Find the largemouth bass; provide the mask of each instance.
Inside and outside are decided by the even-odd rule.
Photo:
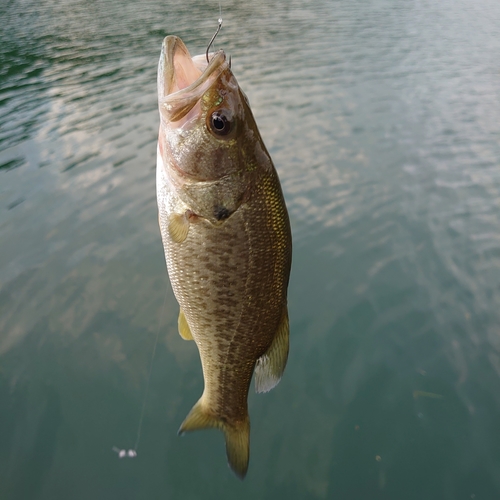
[[[158,92],[160,123],[157,157],[157,195],[160,227],[170,281],[180,308],[178,326],[181,337],[196,342],[201,359],[204,381],[204,392],[181,425],[178,433],[205,428],[219,428],[224,432],[229,465],[241,479],[248,469],[250,428],[247,404],[249,386],[254,372],[256,392],[268,392],[279,382],[286,365],[289,346],[289,327],[287,307],[287,290],[291,261],[291,234],[289,220],[277,173],[261,138],[247,100],[231,71],[230,64],[222,50],[213,53],[208,64],[205,55],[192,57],[179,37],[169,36],[164,39],[158,70]]]

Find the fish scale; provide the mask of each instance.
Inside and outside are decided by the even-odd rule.
[[[158,72],[160,123],[157,168],[157,192],[160,226],[169,276],[175,296],[180,305],[179,332],[184,339],[194,341],[199,351],[204,379],[204,392],[181,426],[179,432],[214,427],[224,431],[229,465],[241,479],[247,472],[249,456],[249,420],[247,402],[249,386],[255,371],[256,392],[267,392],[278,383],[285,368],[288,352],[288,335],[287,288],[291,262],[291,231],[286,207],[277,174],[259,133],[247,101],[231,71],[223,51],[215,52],[208,64],[198,57],[192,58],[178,37],[165,37]]]

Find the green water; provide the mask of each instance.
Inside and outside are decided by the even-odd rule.
[[[497,500],[500,496],[500,11],[498,0],[347,0],[222,2],[223,28],[215,44],[232,56],[233,70],[246,93],[281,179],[294,233],[294,258],[289,293],[291,353],[283,381],[270,394],[248,396],[252,428],[250,469],[243,483],[227,468],[222,434],[212,430],[177,437],[177,428],[202,391],[203,383],[197,349],[176,334],[177,306],[168,281],[157,222],[155,171],[157,127],[156,67],[164,35],[179,34],[193,53],[202,53],[217,25],[218,2],[101,0],[2,0],[0,38],[0,500],[179,499]],[[160,331],[136,459],[119,459],[112,447],[131,449],[135,444],[156,332]]]

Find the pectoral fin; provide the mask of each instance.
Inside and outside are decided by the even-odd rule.
[[[280,324],[272,343],[267,352],[257,360],[255,371],[255,389],[257,393],[267,392],[274,388],[279,382],[284,371],[287,361],[289,346],[289,327],[288,312],[285,306]]]
[[[185,340],[193,340],[193,337],[186,319],[182,309],[181,309],[179,313],[178,322],[178,328],[180,336]]]
[[[168,230],[170,236],[174,242],[178,243],[182,243],[186,238],[188,234],[190,224],[188,214],[172,214],[169,219]]]

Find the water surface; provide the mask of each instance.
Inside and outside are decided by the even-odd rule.
[[[494,0],[328,1],[222,2],[224,25],[215,45],[231,53],[234,71],[249,100],[281,179],[293,227],[294,259],[289,294],[291,352],[285,377],[269,395],[250,394],[251,462],[247,479],[240,483],[227,468],[222,434],[211,430],[177,438],[176,430],[203,389],[197,350],[177,335],[177,306],[168,282],[157,222],[155,171],[157,126],[156,67],[164,35],[179,34],[193,53],[203,53],[220,16],[217,2],[37,0],[14,0],[1,2],[0,61],[0,497],[6,499],[323,498],[371,500],[495,499],[500,497],[500,273],[500,4]],[[160,331],[137,458],[119,460],[112,447],[134,447],[156,334]]]

